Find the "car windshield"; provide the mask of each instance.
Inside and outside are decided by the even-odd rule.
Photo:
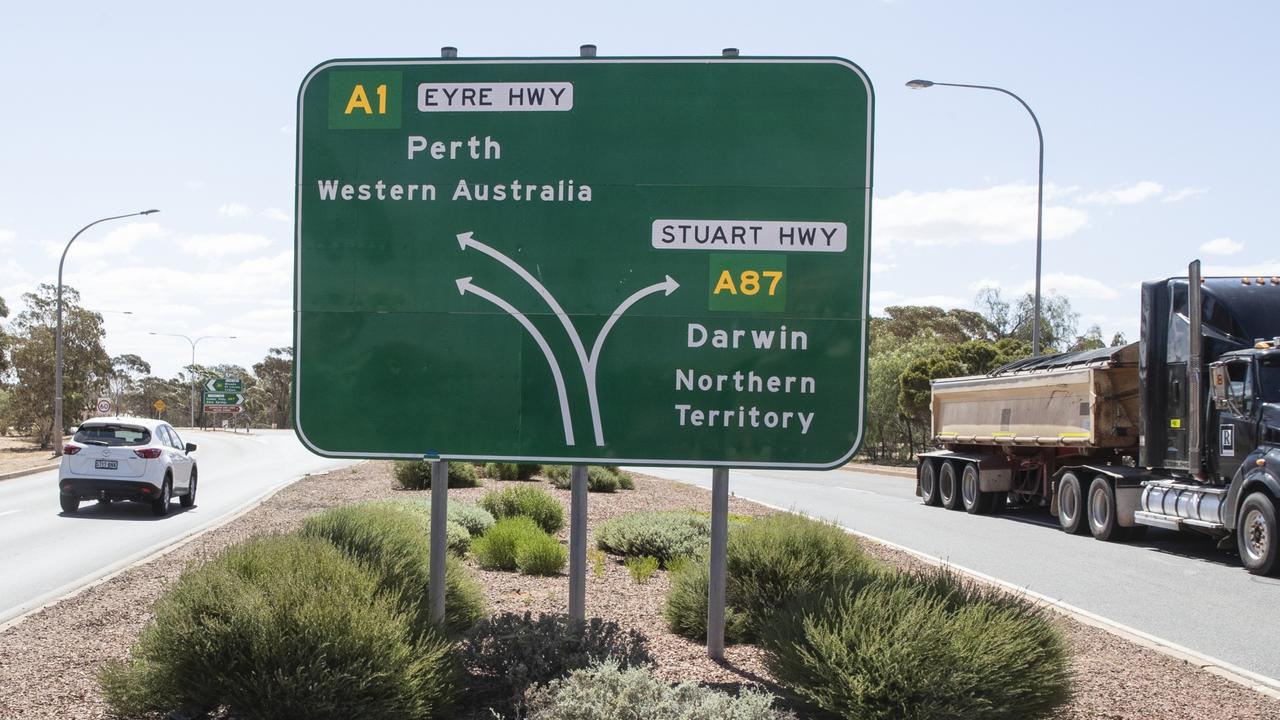
[[[1267,359],[1260,362],[1259,391],[1263,402],[1274,403],[1280,403],[1280,359]]]
[[[81,426],[73,438],[75,442],[91,445],[108,446],[139,446],[149,444],[151,436],[148,430],[141,427],[119,424],[94,424]]]

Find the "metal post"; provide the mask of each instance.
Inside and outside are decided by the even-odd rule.
[[[570,551],[569,616],[575,620],[585,620],[587,520],[588,484],[588,468],[583,465],[573,465],[571,471]]]
[[[431,500],[429,581],[431,619],[441,625],[445,618],[445,584],[447,540],[448,461],[432,460],[431,465]]]
[[[447,59],[456,59],[458,51],[456,47],[450,46],[445,46],[441,48],[441,57]]]
[[[727,468],[715,468],[712,477],[711,539],[707,635],[708,656],[714,660],[723,660],[725,643],[725,609],[728,508],[728,480],[729,472]]]
[[[1010,91],[1000,87],[970,84],[937,82],[918,79],[907,82],[907,87],[917,89],[939,86],[989,90],[999,92],[1011,97],[1024,107],[1033,121],[1039,141],[1038,166],[1037,217],[1035,283],[1033,306],[1032,340],[1033,346],[1033,356],[1039,356],[1041,352],[1041,284],[1042,262],[1042,235],[1044,156],[1044,142],[1042,130],[1037,117],[1030,107],[1022,98]]]
[[[730,47],[722,49],[722,56],[727,58],[732,57],[739,57],[739,49]]]
[[[60,259],[58,268],[55,340],[55,387],[53,428],[51,428],[51,441],[55,456],[61,456],[63,445],[62,431],[64,426],[63,419],[63,303],[63,273],[66,256],[71,246],[80,235],[94,225],[112,220],[159,212],[153,209],[136,213],[102,218],[89,223],[74,234],[65,247]]]
[[[587,58],[592,58],[596,57],[597,51],[597,46],[593,44],[584,44],[580,46],[580,57]]]
[[[194,377],[195,355],[195,342],[191,342],[190,338],[187,338],[191,345],[191,370],[189,371],[191,375],[189,391],[189,398],[190,414],[191,420],[190,425],[193,430],[195,429],[194,414],[194,398],[195,384]]]

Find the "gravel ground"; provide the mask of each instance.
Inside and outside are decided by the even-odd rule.
[[[358,500],[387,497],[427,497],[430,492],[410,493],[394,489],[388,463],[367,463],[357,467],[307,478],[285,489],[249,513],[142,566],[107,579],[0,632],[0,719],[107,718],[93,679],[97,669],[108,658],[125,658],[135,637],[150,618],[149,607],[188,564],[200,562],[229,545],[254,535],[295,530],[307,516],[323,509]],[[1066,617],[1054,616],[1071,645],[1076,682],[1074,698],[1059,716],[1065,720],[1280,718],[1280,703]],[[644,586],[634,582],[620,562],[609,558],[600,577],[588,570],[588,613],[644,631],[659,662],[658,674],[671,681],[690,679],[725,686],[771,683],[759,652],[750,646],[729,646],[723,665],[707,660],[702,646],[666,632],[659,613],[668,584],[662,571]],[[589,495],[590,526],[615,515],[642,509],[708,509],[710,495],[701,488],[639,476],[636,491]],[[540,578],[476,570],[494,611],[562,612],[567,605],[567,576]],[[919,563],[913,556],[863,540],[869,553],[898,566],[909,567]],[[451,499],[475,501],[493,487],[515,484],[487,481],[484,488],[450,490]],[[746,515],[765,515],[772,510],[732,497],[729,511]],[[570,493],[542,485],[567,507]],[[559,535],[567,542],[567,529]]]

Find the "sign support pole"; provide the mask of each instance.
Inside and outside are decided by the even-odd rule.
[[[431,502],[429,583],[431,619],[438,624],[443,624],[445,616],[445,584],[447,539],[448,461],[431,460]]]
[[[728,515],[728,469],[716,467],[712,474],[711,536],[707,636],[708,656],[714,660],[723,660],[725,643],[725,610]]]
[[[588,480],[588,468],[583,465],[573,465],[571,471],[570,548],[570,568],[569,613],[571,620],[585,620],[586,570]]]

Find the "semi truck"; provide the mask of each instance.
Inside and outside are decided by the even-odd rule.
[[[1066,533],[1087,534],[1105,542],[1139,538],[1150,527],[1197,533],[1216,539],[1224,550],[1234,546],[1244,567],[1253,574],[1280,574],[1280,360],[1280,277],[1202,278],[1199,260],[1190,264],[1187,276],[1142,283],[1140,341],[1125,346],[1029,358],[1006,365],[984,376],[939,379],[932,382],[931,430],[936,450],[918,454],[916,493],[925,504],[977,514],[996,512],[1012,505],[1046,508]]]

